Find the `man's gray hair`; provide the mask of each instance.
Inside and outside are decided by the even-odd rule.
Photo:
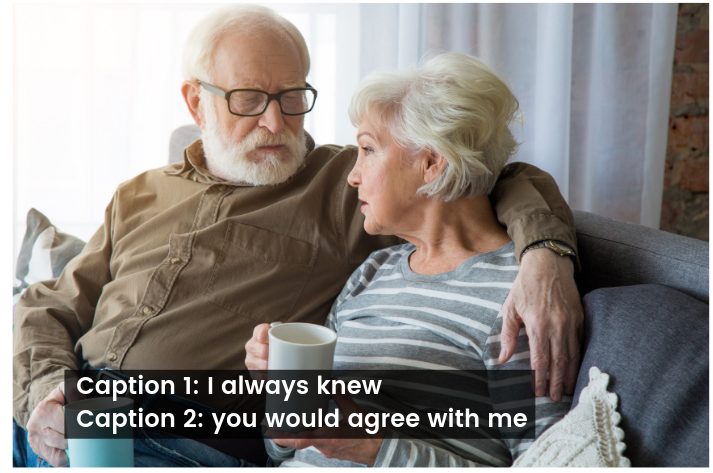
[[[256,5],[246,4],[242,5],[231,5],[217,9],[209,14],[196,25],[188,37],[183,52],[183,75],[185,80],[197,80],[211,81],[213,74],[213,55],[217,42],[225,32],[233,28],[238,28],[247,32],[251,32],[265,28],[273,28],[286,34],[294,43],[299,51],[301,61],[304,67],[305,77],[309,71],[310,65],[309,53],[304,38],[295,25],[268,8]]]
[[[445,158],[447,165],[438,179],[418,189],[420,194],[448,201],[464,196],[483,195],[491,191],[504,165],[517,148],[517,144],[508,126],[518,109],[518,102],[505,83],[480,61],[474,57],[458,53],[443,53],[428,60],[418,67],[408,71],[372,74],[363,81],[352,99],[349,111],[351,121],[356,127],[368,114],[371,120],[377,120],[376,125],[386,127],[398,145],[407,150],[429,149]]]

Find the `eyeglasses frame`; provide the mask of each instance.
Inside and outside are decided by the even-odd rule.
[[[277,100],[281,113],[288,116],[297,116],[304,115],[310,112],[314,107],[318,93],[316,89],[312,87],[309,83],[305,82],[306,86],[288,89],[272,94],[260,89],[244,88],[246,89],[234,89],[227,91],[215,85],[203,81],[197,80],[198,84],[210,92],[226,99],[228,109],[230,113],[237,116],[250,117],[262,115],[267,109],[271,101]],[[232,111],[230,107],[230,96],[236,92],[259,92],[267,95],[268,99],[263,110],[259,113],[251,114],[239,114]],[[283,110],[281,100],[281,96],[289,92],[302,91],[309,90],[314,93],[314,99],[311,106],[307,111],[299,113],[288,113]]]

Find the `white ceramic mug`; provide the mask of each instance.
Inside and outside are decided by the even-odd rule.
[[[324,326],[308,323],[273,323],[268,333],[269,339],[268,370],[331,370],[332,366],[337,337],[334,331]]]
[[[266,398],[266,412],[287,414],[317,413],[320,409],[327,410],[330,396],[316,393],[317,376],[325,375],[325,371],[331,371],[337,337],[334,331],[324,326],[308,323],[272,323],[269,332],[268,378],[289,384],[307,381],[309,387],[306,395],[293,395],[289,400],[285,400],[283,394],[273,395],[268,394]],[[285,432],[297,432],[305,430],[302,426],[291,427],[285,426],[279,429]]]

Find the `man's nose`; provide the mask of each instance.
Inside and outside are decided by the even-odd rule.
[[[271,100],[268,104],[267,108],[264,113],[260,115],[259,126],[267,128],[272,134],[278,134],[283,131],[285,124],[284,118],[281,111],[279,102],[276,100]]]

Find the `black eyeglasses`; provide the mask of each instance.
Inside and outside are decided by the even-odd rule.
[[[257,116],[263,114],[272,100],[277,100],[282,114],[293,116],[302,115],[311,111],[316,101],[317,91],[308,84],[304,87],[294,88],[281,91],[274,95],[258,89],[237,89],[226,91],[214,85],[202,81],[198,81],[200,85],[210,92],[225,98],[228,104],[229,111],[233,114],[239,116]]]

